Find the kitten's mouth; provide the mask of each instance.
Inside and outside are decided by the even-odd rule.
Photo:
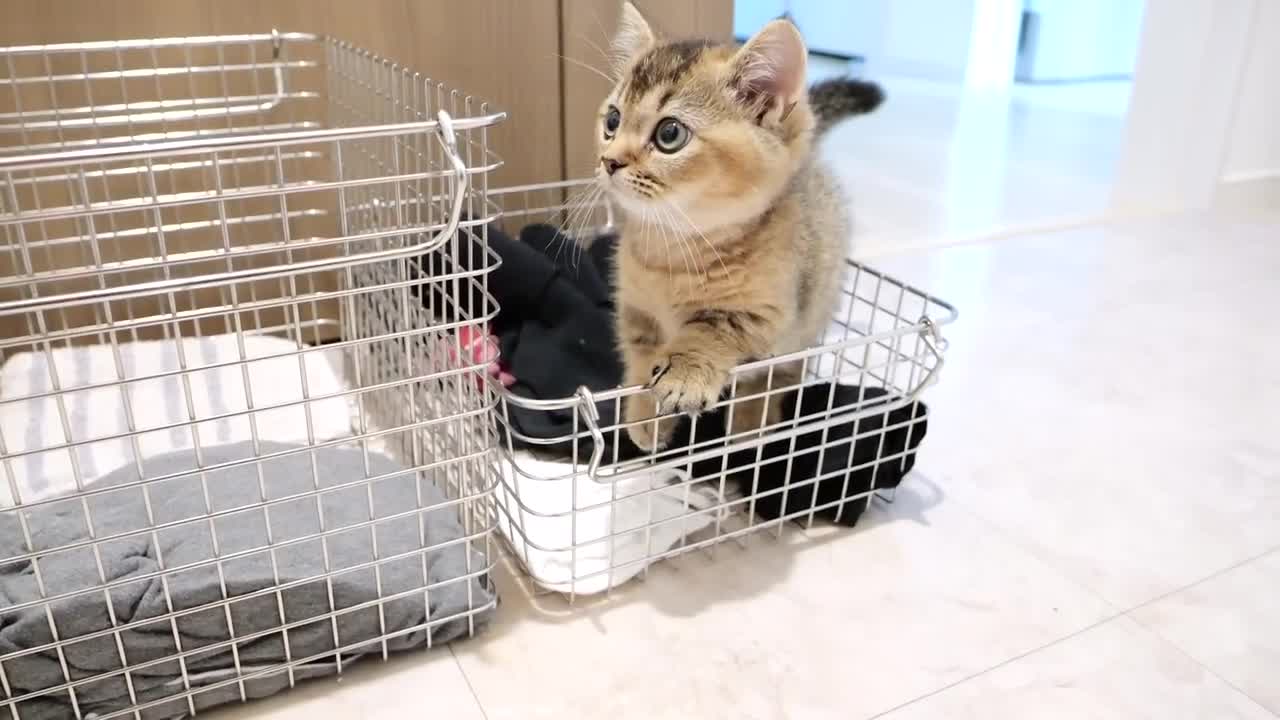
[[[604,188],[618,199],[645,202],[652,202],[657,200],[662,190],[661,186],[655,180],[637,175],[617,173],[613,175],[600,174],[599,179]]]
[[[614,175],[601,177],[601,184],[608,196],[626,213],[635,216],[649,216],[658,202],[654,195],[635,185]]]

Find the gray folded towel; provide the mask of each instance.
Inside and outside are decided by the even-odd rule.
[[[294,680],[336,672],[336,647],[343,663],[372,652],[404,650],[448,641],[487,621],[496,602],[481,554],[464,537],[456,510],[431,480],[380,455],[353,449],[321,449],[212,471],[149,483],[94,495],[67,499],[30,510],[8,509],[0,513],[0,662],[11,690],[0,704],[5,715],[14,699],[74,681],[98,678],[74,687],[74,699],[65,689],[17,701],[23,720],[74,717],[73,701],[82,715],[108,713],[232,679],[285,662],[315,658],[293,669]],[[271,694],[289,686],[290,675],[282,670],[213,688],[194,696],[195,709]],[[182,451],[145,460],[144,477],[156,478],[196,469],[194,453]],[[205,448],[205,467],[255,457],[250,443]],[[142,712],[145,718],[170,718],[190,712],[186,699],[173,699]],[[125,483],[137,477],[134,467],[105,475],[93,488]],[[263,444],[261,455],[297,450],[298,446]],[[55,641],[50,615],[63,646],[32,651]],[[32,559],[14,559],[36,552],[42,595]],[[313,476],[321,489],[347,486],[316,495]],[[164,616],[190,608],[195,611],[171,619]],[[20,511],[32,542],[25,543]],[[128,666],[130,672],[100,677]],[[333,617],[324,615],[368,604]],[[41,598],[65,596],[46,605]],[[91,546],[89,538],[109,538]]]

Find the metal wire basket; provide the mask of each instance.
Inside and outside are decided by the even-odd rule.
[[[501,531],[522,567],[538,586],[571,596],[602,592],[646,571],[653,562],[756,532],[812,525],[818,517],[849,525],[876,495],[888,497],[912,462],[927,419],[919,397],[937,379],[946,346],[939,328],[955,319],[956,311],[943,300],[850,260],[837,313],[821,340],[806,351],[745,364],[734,370],[729,389],[710,415],[688,421],[687,439],[668,450],[623,453],[622,399],[646,391],[641,387],[581,389],[574,396],[535,399],[504,391],[502,401],[504,473],[495,495]],[[582,245],[614,232],[614,214],[585,180],[496,190],[492,196],[510,227],[541,221],[564,228]],[[767,397],[795,398],[783,420],[758,432],[730,433],[733,413],[758,396],[739,391],[738,381],[749,373],[767,375]],[[515,412],[557,414],[571,429],[561,434],[532,436],[511,421]],[[803,380],[790,385],[773,374],[784,363],[801,363]]]
[[[16,720],[49,717],[169,717],[272,692],[307,677],[341,670],[352,658],[439,642],[474,631],[496,604],[490,586],[495,392],[482,382],[483,368],[463,356],[458,336],[496,312],[484,289],[493,260],[482,244],[496,209],[487,200],[487,173],[500,163],[487,144],[487,128],[504,118],[485,104],[345,44],[304,33],[273,33],[0,48],[0,489],[0,708]],[[460,261],[456,233],[464,230],[480,241],[479,256]],[[458,287],[477,287],[484,302],[436,307],[434,297],[471,298]]]

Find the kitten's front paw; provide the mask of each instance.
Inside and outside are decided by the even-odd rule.
[[[690,353],[674,353],[653,369],[653,377],[649,384],[660,414],[679,412],[696,415],[706,410],[717,401],[727,379],[727,373],[700,356]]]

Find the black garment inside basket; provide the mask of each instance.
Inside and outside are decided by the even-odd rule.
[[[550,400],[573,396],[581,385],[595,391],[616,388],[622,381],[622,364],[615,341],[612,270],[617,237],[600,237],[585,251],[561,236],[552,226],[538,224],[525,227],[516,241],[490,225],[487,245],[502,258],[502,265],[490,274],[488,286],[500,309],[491,329],[499,338],[504,367],[517,379],[510,391],[525,397]],[[925,404],[916,403],[890,409],[897,398],[878,387],[818,384],[782,395],[785,418],[798,418],[800,428],[853,407],[863,410],[883,409],[825,429],[818,428],[764,444],[762,450],[749,449],[694,463],[688,469],[694,477],[725,476],[746,495],[755,497],[754,512],[768,519],[813,514],[846,525],[854,525],[866,503],[842,501],[879,489],[896,487],[914,465],[915,453],[927,429]],[[577,434],[577,457],[589,457],[593,444],[574,423],[574,410],[529,410],[507,403],[504,422],[513,446],[572,458],[576,443],[565,439]],[[697,452],[712,447],[726,435],[722,409],[702,415],[696,425],[696,437],[689,437],[693,423],[682,419],[670,448],[694,446]],[[605,462],[646,456],[622,431],[606,432]],[[619,415],[616,401],[597,403],[603,427],[614,426]],[[477,237],[466,234],[475,247],[459,249],[457,256],[481,262],[484,253]],[[477,287],[471,289],[472,297],[456,299],[464,307],[484,307]],[[434,273],[444,272],[435,256],[427,264]],[[436,297],[434,307],[449,307],[448,298]],[[431,284],[432,292],[442,293],[445,288]]]
[[[524,227],[516,241],[493,225],[488,228],[488,246],[503,262],[489,274],[488,287],[500,309],[489,331],[498,337],[503,366],[517,379],[510,391],[520,396],[548,400],[573,396],[580,386],[596,389],[616,388],[622,381],[622,365],[613,331],[612,272],[616,236],[599,237],[587,250],[562,237],[553,226],[537,224]],[[510,429],[513,445],[572,454],[572,442],[549,447],[523,440],[563,438],[583,429],[574,427],[573,410],[529,410],[508,404],[504,424]],[[457,261],[434,254],[423,260],[431,275],[469,269],[467,262],[484,263],[483,244],[471,230],[458,234],[472,243],[473,248],[459,248]],[[458,288],[470,296],[447,298],[443,293],[454,290],[451,284],[428,283],[434,308],[478,308],[486,306],[479,286]],[[614,402],[601,403],[601,418],[615,418]],[[632,446],[627,454],[639,455]],[[446,315],[446,322],[459,319]]]
[[[895,488],[914,466],[915,453],[927,430],[927,407],[918,401],[890,409],[898,398],[881,388],[822,383],[784,394],[782,418],[798,418],[793,424],[802,432],[766,443],[760,450],[753,448],[729,453],[727,461],[720,457],[693,463],[688,469],[693,478],[714,477],[724,472],[742,494],[755,500],[747,505],[763,518],[814,516],[852,527],[867,505],[861,499],[873,490]],[[697,423],[696,452],[724,437],[725,419],[721,410],[701,416]],[[863,412],[824,429],[817,422],[853,408]],[[687,419],[676,433],[676,442],[690,443]],[[788,423],[781,430],[792,429]]]

